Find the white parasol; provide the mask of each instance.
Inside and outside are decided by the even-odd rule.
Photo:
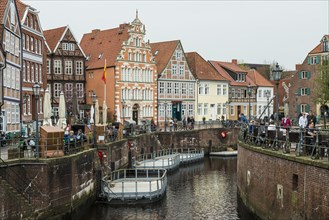
[[[92,104],[90,111],[90,124],[93,124],[94,122],[94,107]]]
[[[118,105],[117,110],[117,122],[120,122],[121,121],[120,117],[121,119],[120,113],[120,109]]]
[[[58,126],[64,129],[67,126],[66,121],[66,108],[64,94],[62,90],[60,94],[59,105],[59,119],[57,123],[57,127]]]
[[[107,120],[107,108],[105,100],[104,99],[103,106],[103,124],[106,124]]]
[[[51,113],[52,115],[51,107],[50,94],[48,88],[45,92],[44,98],[43,109],[44,110],[43,115],[44,115],[43,124],[44,125],[52,126]]]

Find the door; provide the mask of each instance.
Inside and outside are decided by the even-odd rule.
[[[178,103],[173,103],[172,106],[172,116],[173,120],[175,118],[178,120],[176,121],[181,121],[182,119],[181,103],[182,102],[176,102]]]

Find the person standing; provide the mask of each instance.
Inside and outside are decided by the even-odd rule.
[[[302,115],[299,119],[299,127],[303,129],[307,127],[308,121],[306,115],[306,114],[304,111]]]
[[[174,123],[172,119],[173,118],[170,118],[169,123],[170,128],[170,132],[174,131],[173,130],[173,127]]]
[[[309,125],[311,123],[312,121],[315,126],[316,122],[316,118],[312,111],[313,110],[310,110],[308,115],[307,116],[307,120]]]
[[[281,123],[283,127],[283,128],[288,129],[291,127],[291,122],[289,116],[288,115],[283,118],[282,119]]]

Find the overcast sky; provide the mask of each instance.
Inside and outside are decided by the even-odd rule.
[[[205,60],[231,61],[233,59],[249,63],[269,63],[275,60],[287,70],[294,69],[296,63],[301,63],[305,58],[308,52],[318,44],[324,34],[329,34],[329,0],[291,1],[190,1],[113,1],[106,0],[100,1],[57,1],[41,0],[27,1],[21,0],[40,11],[40,17],[43,30],[69,25],[79,42],[83,34],[95,29],[109,29],[117,27],[122,23],[134,21],[137,8],[140,20],[146,25],[146,40],[153,42],[176,40],[181,40],[185,52],[197,51]]]

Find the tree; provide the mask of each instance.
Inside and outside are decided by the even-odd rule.
[[[319,67],[320,73],[321,74],[317,74],[314,81],[315,85],[313,87],[314,89],[315,99],[314,99],[316,103],[320,104],[321,107],[327,105],[329,102],[329,60],[323,60]],[[324,125],[326,128],[326,121],[324,121]]]

